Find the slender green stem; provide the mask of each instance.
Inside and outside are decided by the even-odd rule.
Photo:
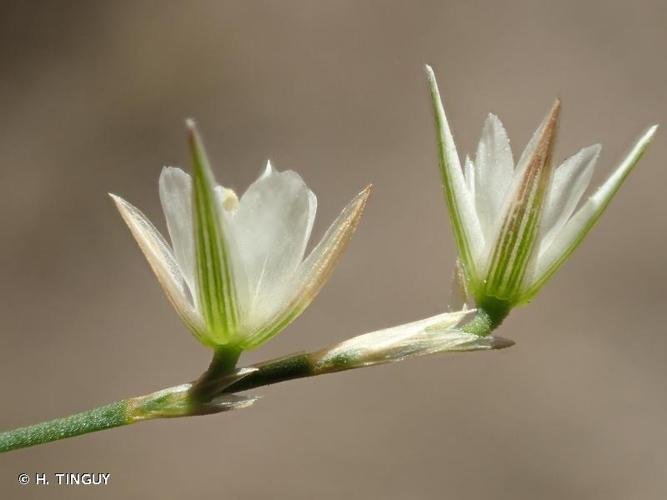
[[[69,416],[34,425],[0,433],[0,452],[4,452],[45,443],[57,440],[129,424],[133,422],[128,412],[128,400],[123,400]]]
[[[281,382],[322,374],[322,372],[319,373],[315,370],[314,353],[297,353],[291,355],[260,363],[249,367],[257,370],[254,372],[223,389],[223,393],[231,393],[244,391]]]
[[[314,371],[313,354],[299,353],[248,367],[252,372],[246,377],[230,385],[227,381],[241,352],[219,351],[215,353],[209,369],[195,382],[162,390],[148,395],[131,398],[65,417],[0,433],[0,453],[130,424],[150,419],[189,416],[215,413],[232,407],[218,406],[214,401],[218,396],[303,377],[319,374]]]
[[[123,400],[70,416],[0,433],[0,453],[151,419],[190,416],[214,413],[245,406],[254,400],[232,394],[239,392],[290,380],[336,372],[366,366],[351,354],[333,357],[329,355],[335,347],[311,353],[300,353],[264,362],[239,370],[235,368],[240,352],[232,350],[216,351],[208,370],[194,382],[172,387],[146,395]],[[480,310],[470,322],[461,328],[467,332],[486,337],[503,317]],[[513,342],[497,337],[490,337],[486,348],[499,349],[511,346]]]
[[[190,392],[194,405],[204,402],[210,401],[219,392],[220,382],[234,371],[237,363],[242,351],[236,348],[220,348],[215,351],[213,358],[208,368],[193,385]]]

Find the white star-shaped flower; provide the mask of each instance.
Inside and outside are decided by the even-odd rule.
[[[317,198],[295,171],[279,172],[268,163],[264,171],[239,200],[234,192],[216,183],[194,124],[188,121],[189,137],[193,160],[193,177],[178,168],[164,167],[160,179],[160,196],[171,241],[171,246],[139,210],[118,196],[112,195],[117,207],[145,255],[168,297],[185,324],[202,343],[214,348],[223,346],[243,350],[255,348],[282,330],[310,304],[330,275],[345,246],[358,224],[370,192],[370,186],[357,195],[345,208],[313,250],[306,257],[306,250],[315,218]]]
[[[426,66],[438,131],[439,157],[445,195],[459,252],[462,278],[468,292],[482,309],[495,310],[501,316],[514,306],[528,302],[573,252],[600,217],[653,138],[657,124],[643,133],[627,155],[609,177],[583,204],[579,203],[589,184],[601,147],[597,145],[586,147],[554,169],[552,158],[561,102],[556,101],[515,164],[508,137],[499,119],[492,114],[487,118],[474,160],[467,157],[462,168],[444,110],[433,71]]]

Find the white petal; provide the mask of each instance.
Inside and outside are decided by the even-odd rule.
[[[471,159],[466,155],[464,166],[464,174],[466,185],[471,196],[474,200],[476,191],[475,187],[476,181],[475,170],[475,166]]]
[[[239,304],[244,320],[244,328],[255,330],[284,306],[289,299],[290,288],[293,284],[292,279],[303,258],[313,225],[317,206],[316,197],[296,172],[290,171],[278,172],[269,165],[258,180],[253,183],[243,195],[236,210],[226,219],[231,229],[230,240],[234,244],[233,255]],[[242,267],[244,273],[236,273],[237,267]]]
[[[257,346],[280,331],[288,324],[301,314],[317,295],[330,276],[337,262],[348,243],[358,224],[370,194],[371,186],[368,186],[349,203],[329,228],[322,239],[309,255],[299,266],[296,272],[286,286],[288,301],[270,318],[263,323],[247,340],[245,347],[249,349]]]
[[[203,343],[209,344],[203,334],[205,329],[203,319],[193,306],[190,300],[190,296],[184,276],[169,247],[160,234],[146,217],[136,208],[118,196],[110,195],[114,201],[120,213],[140,247],[167,296],[182,320],[186,325]]]
[[[568,159],[556,169],[553,177],[543,215],[541,226],[542,239],[540,245],[540,252],[544,251],[551,243],[555,235],[569,219],[590,182],[596,162],[600,153],[601,147],[599,144],[584,148],[576,154]]]
[[[448,304],[448,308],[450,311],[461,310],[468,310],[467,305],[470,299],[470,295],[467,289],[464,271],[460,259],[457,258],[455,266],[450,283],[450,290]]]
[[[656,124],[644,132],[617,168],[609,177],[563,227],[555,236],[551,245],[540,257],[536,271],[530,287],[525,294],[525,299],[529,300],[558,269],[572,253],[599,219],[613,197],[618,191],[626,178],[636,165],[650,143],[657,129]]]
[[[493,236],[495,227],[498,221],[513,178],[514,161],[507,133],[498,117],[493,114],[489,114],[482,131],[475,158],[476,176],[476,206],[481,228],[487,243]]]
[[[438,146],[440,167],[445,195],[457,244],[469,279],[477,280],[478,267],[473,254],[474,250],[483,247],[484,241],[475,207],[474,200],[467,188],[454,141],[445,113],[435,77],[432,68],[426,65],[426,72],[435,113],[436,128],[438,133]]]
[[[160,176],[159,185],[160,198],[173,248],[174,256],[195,299],[198,300],[198,295],[195,291],[196,281],[195,274],[195,255],[194,232],[192,214],[192,181],[189,175],[179,168],[171,167],[164,167]]]
[[[476,166],[470,158],[466,156],[464,167],[464,176],[470,199],[475,203],[475,199],[477,191],[477,181]],[[470,249],[470,252],[476,265],[477,270],[481,269],[482,263],[486,255],[486,248],[487,236],[480,230],[482,239],[478,245]],[[457,261],[457,269],[464,272],[460,279],[465,279],[465,268],[460,257]],[[481,227],[478,223],[476,227]]]

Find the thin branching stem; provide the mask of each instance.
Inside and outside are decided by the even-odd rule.
[[[168,388],[146,395],[123,400],[65,417],[0,433],[0,453],[41,444],[152,419],[191,416],[216,413],[250,404],[254,399],[233,395],[236,393],[291,380],[347,370],[366,366],[345,355],[328,356],[332,348],[310,353],[301,352],[253,365],[240,369],[234,368],[241,351],[216,350],[208,370],[193,382]],[[514,342],[498,337],[487,337],[495,319],[478,314],[461,329],[469,328],[470,332],[487,338],[486,349],[499,349],[511,346]]]

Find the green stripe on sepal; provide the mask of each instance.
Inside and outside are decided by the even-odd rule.
[[[628,176],[632,172],[650,144],[659,126],[653,125],[646,130],[639,138],[617,168],[609,177],[581,207],[572,217],[560,232],[555,242],[539,257],[547,262],[543,268],[527,287],[520,299],[520,304],[530,301],[571,255],[598,221]]]
[[[477,288],[479,281],[479,269],[475,266],[474,249],[483,245],[479,228],[479,222],[475,213],[474,201],[468,192],[451,130],[449,126],[433,69],[427,65],[425,67],[432,103],[437,134],[438,158],[443,184],[443,190],[449,213],[452,227],[467,283],[471,289]]]
[[[238,329],[238,311],[229,248],[223,231],[224,226],[214,188],[216,184],[203,144],[193,120],[187,120],[188,140],[192,157],[193,187],[193,212],[195,237],[197,290],[201,308],[207,327],[209,335],[216,344],[226,344],[232,341]]]
[[[560,109],[560,103],[557,99],[540,127],[534,139],[534,148],[527,156],[523,165],[516,166],[521,174],[515,187],[515,191],[507,209],[492,252],[485,285],[477,303],[484,302],[484,296],[489,296],[512,303],[518,301],[528,266],[537,248],[539,225],[553,169],[552,157]]]

